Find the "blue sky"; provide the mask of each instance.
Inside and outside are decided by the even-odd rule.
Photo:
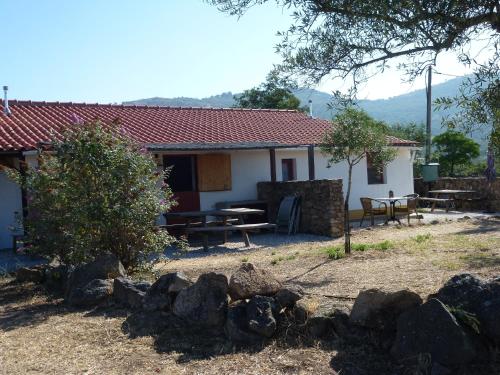
[[[226,15],[200,0],[0,0],[0,18],[2,46],[0,61],[0,85],[9,85],[11,98],[37,100],[111,103],[156,96],[167,97],[187,96],[204,97],[229,91],[238,92],[256,85],[263,81],[273,64],[280,61],[273,47],[279,40],[275,32],[287,29],[291,18],[272,3],[252,9],[240,19]],[[375,79],[363,89],[362,96],[369,98],[387,97],[423,87],[424,79],[412,85],[402,85],[397,72],[388,72],[386,76]],[[326,80],[318,89],[329,92],[340,85]],[[447,69],[454,74],[463,74],[461,69]],[[451,67],[445,58],[446,67]]]

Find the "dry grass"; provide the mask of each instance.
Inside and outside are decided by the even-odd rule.
[[[50,300],[36,286],[15,284],[4,278],[0,283],[0,374],[258,374],[332,374],[334,368],[343,370],[342,374],[367,374],[378,366],[377,375],[386,373],[383,363],[370,358],[362,346],[348,350],[334,343],[326,346],[296,345],[285,347],[279,343],[272,343],[253,352],[239,352],[202,358],[173,350],[155,350],[153,338],[128,339],[121,330],[125,312],[118,310],[85,311],[69,309],[58,300]],[[159,266],[159,272],[182,270],[194,277],[203,272],[212,270],[228,274],[243,261],[248,261],[272,271],[284,281],[299,284],[323,303],[349,303],[361,289],[371,287],[408,287],[425,296],[433,292],[451,275],[461,272],[469,272],[485,277],[499,276],[500,272],[500,222],[495,220],[485,221],[469,220],[460,222],[397,228],[393,227],[356,231],[353,240],[358,246],[351,256],[336,260],[330,260],[324,247],[340,246],[341,240],[313,244],[285,246],[273,249],[253,250],[245,253],[216,255],[197,259],[184,259],[167,262]],[[384,249],[376,245],[390,239],[390,246]],[[367,362],[371,367],[362,368]]]

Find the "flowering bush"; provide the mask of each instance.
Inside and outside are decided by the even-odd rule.
[[[29,241],[33,246],[33,252],[49,258],[57,258],[66,264],[77,264],[89,261],[106,251],[117,255],[127,269],[135,268],[150,258],[151,253],[161,253],[173,239],[164,231],[160,231],[155,225],[157,216],[172,206],[171,191],[164,183],[165,177],[164,172],[158,172],[156,164],[150,155],[126,137],[117,124],[105,125],[98,122],[86,123],[75,121],[73,127],[52,143],[51,149],[40,154],[38,169],[30,168],[24,177],[18,174],[13,177],[26,189],[28,196],[28,216],[25,224]]]

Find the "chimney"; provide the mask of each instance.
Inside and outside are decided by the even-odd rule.
[[[312,101],[311,99],[308,101],[309,105],[309,114],[310,118],[313,118],[313,110]]]
[[[11,113],[9,106],[8,99],[8,86],[3,86],[4,94],[4,107],[3,111],[5,115],[10,115]]]

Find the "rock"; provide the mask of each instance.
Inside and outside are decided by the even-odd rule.
[[[157,311],[148,312],[140,311],[127,317],[127,318],[122,325],[122,330],[132,338],[144,336],[153,336],[158,335],[168,328],[183,328],[185,323],[179,318],[169,312]]]
[[[397,291],[386,291],[378,289],[368,289],[360,292],[354,303],[350,316],[350,323],[369,328],[381,330],[395,330],[397,318],[403,312],[416,307],[422,304],[422,300],[419,295],[406,289]]]
[[[277,325],[273,313],[275,303],[274,298],[258,295],[251,298],[246,307],[246,312],[248,320],[248,326],[250,330],[261,336],[269,338],[274,334]]]
[[[314,314],[307,320],[306,324],[306,328],[309,335],[314,338],[323,338],[329,336],[333,331],[333,318],[327,315],[318,314]]]
[[[475,340],[458,322],[442,302],[436,299],[432,299],[417,308],[406,311],[399,316],[397,323],[397,331],[396,338],[390,353],[398,360],[403,360],[410,357],[416,356],[420,353],[429,353],[433,361],[446,366],[463,365],[473,360],[478,354],[479,349]]]
[[[435,295],[429,296],[429,298],[436,298],[443,302],[444,304],[460,308],[470,312],[475,309],[476,305],[488,297],[489,291],[486,283],[478,278],[470,274],[460,274],[454,276],[448,281],[445,284]]]
[[[193,324],[208,327],[223,326],[225,322],[228,303],[228,296],[227,298],[228,285],[227,278],[224,274],[210,273],[202,274],[198,279],[195,284],[181,290],[175,299],[172,310],[174,314],[188,321]]]
[[[148,311],[161,310],[170,310],[177,295],[181,290],[192,285],[194,283],[182,272],[176,272],[163,275],[149,288],[144,299],[144,309]]]
[[[282,287],[282,284],[268,271],[256,268],[252,263],[243,263],[237,271],[231,276],[229,284],[229,294],[232,300],[248,299],[256,295],[269,296],[275,295]]]
[[[312,316],[318,311],[320,305],[319,301],[315,298],[303,298],[296,303],[292,311],[292,315],[294,319],[297,324],[304,324]]]
[[[290,308],[294,306],[296,302],[304,297],[304,292],[303,288],[297,285],[289,285],[285,286],[277,292],[275,296],[276,300],[281,307],[285,307]]]
[[[113,290],[113,296],[116,302],[125,306],[129,307],[133,309],[137,309],[142,308],[143,302],[144,297],[146,293],[142,290],[147,284],[143,282],[139,283],[136,283],[131,280],[126,278],[121,277],[114,279]]]
[[[73,269],[72,267],[65,265],[50,265],[45,270],[45,278],[44,285],[49,292],[58,294],[62,293],[66,290],[68,282],[68,278]]]
[[[228,309],[226,322],[224,327],[224,331],[228,339],[235,343],[248,344],[254,344],[262,341],[262,337],[255,333],[250,331],[249,327],[249,323],[247,315],[247,305],[245,301],[237,301],[237,302],[229,306]]]
[[[71,305],[81,307],[88,307],[97,305],[106,301],[112,295],[113,291],[113,280],[108,279],[104,280],[100,279],[94,279],[84,286],[82,287],[73,289],[68,297],[68,301]]]
[[[45,266],[36,266],[31,268],[25,267],[19,268],[16,272],[16,280],[19,282],[27,282],[42,283],[45,278]]]
[[[126,276],[125,269],[117,257],[111,254],[106,254],[98,257],[93,261],[89,263],[76,267],[69,276],[66,291],[66,296],[68,296],[72,291],[74,289],[80,288],[86,285],[91,281],[97,279],[112,279]]]
[[[437,298],[447,305],[459,309],[466,311],[475,315],[479,321],[481,333],[498,343],[500,342],[500,305],[500,283],[494,280],[488,283],[470,274],[460,274],[451,278],[435,295],[431,296]]]

